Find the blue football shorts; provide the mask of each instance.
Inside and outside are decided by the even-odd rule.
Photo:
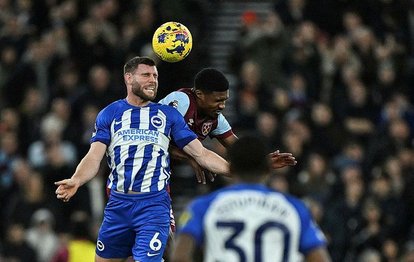
[[[169,233],[170,225],[170,214],[171,202],[169,194],[165,190],[160,192],[140,194],[123,194],[112,191],[106,207],[104,211],[104,218],[98,236],[96,252],[100,257],[107,258],[126,258],[132,255],[135,261],[162,261],[162,257],[165,249]]]

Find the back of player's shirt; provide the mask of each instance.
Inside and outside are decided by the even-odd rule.
[[[294,262],[301,261],[302,255],[317,247],[326,244],[322,233],[312,221],[310,214],[301,201],[266,188],[260,185],[236,185],[195,201],[190,207],[188,215],[189,220],[179,232],[191,234],[195,239],[198,245],[204,245],[205,261],[221,261],[225,262],[238,261],[253,261],[257,262],[272,261]]]
[[[143,107],[136,107],[128,104],[125,99],[116,101],[105,108],[98,114],[96,122],[96,130],[91,139],[91,142],[99,141],[107,145],[107,150],[108,164],[111,170],[108,180],[108,188],[115,191],[124,192],[132,191],[137,192],[157,192],[165,189],[168,183],[170,175],[168,147],[171,138],[181,148],[196,138],[196,135],[189,129],[184,120],[177,110],[171,107],[155,103],[151,103]]]

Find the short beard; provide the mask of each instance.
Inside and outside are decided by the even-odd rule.
[[[133,83],[132,84],[132,93],[139,97],[145,101],[153,101],[155,99],[156,95],[156,89],[153,96],[150,96],[144,93],[142,86],[136,82],[135,82]]]

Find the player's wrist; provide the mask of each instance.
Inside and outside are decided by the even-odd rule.
[[[78,188],[83,184],[81,180],[82,179],[80,179],[74,175],[74,176],[71,177],[71,179],[73,183],[73,185],[77,188]]]

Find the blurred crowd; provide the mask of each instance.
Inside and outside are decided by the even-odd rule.
[[[229,71],[237,77],[231,93],[233,119],[229,119],[237,134],[253,130],[267,141],[270,150],[279,149],[293,154],[299,162],[295,167],[279,169],[270,176],[268,184],[276,189],[291,193],[304,199],[327,237],[333,261],[414,261],[414,86],[413,4],[402,0],[347,0],[337,1],[307,0],[274,0],[274,7],[263,15],[247,9],[240,18],[240,34],[228,61]],[[59,202],[55,196],[55,181],[71,176],[78,162],[88,149],[96,115],[104,106],[125,95],[121,68],[128,57],[136,55],[154,56],[151,50],[152,34],[161,23],[173,20],[182,22],[191,30],[195,43],[191,54],[183,62],[171,64],[158,61],[160,84],[158,99],[180,87],[190,87],[195,73],[204,67],[210,66],[208,57],[209,17],[219,1],[184,0],[180,1],[158,0],[119,1],[115,0],[0,0],[0,207],[0,261],[64,262],[81,250],[93,251],[97,228],[100,223],[106,197],[104,188],[108,170],[104,162],[98,176],[82,188],[69,203]],[[178,207],[183,196],[190,197],[221,186],[227,182],[220,179],[205,186],[197,185],[194,177],[172,175],[172,196]],[[220,154],[225,154],[222,147],[212,144]],[[192,171],[176,169],[176,173]]]
[[[320,1],[289,0],[276,2],[274,10],[262,16],[247,10],[242,17],[243,25],[238,43],[230,62],[232,69],[238,76],[236,107],[237,116],[234,125],[237,131],[255,130],[268,142],[269,148],[293,153],[299,163],[295,167],[282,169],[272,175],[269,184],[275,188],[291,193],[305,199],[326,235],[333,261],[414,261],[412,246],[414,238],[414,152],[413,148],[414,122],[414,69],[413,64],[414,38],[409,32],[413,29],[412,16],[410,25],[409,13],[414,7],[403,1]]]

